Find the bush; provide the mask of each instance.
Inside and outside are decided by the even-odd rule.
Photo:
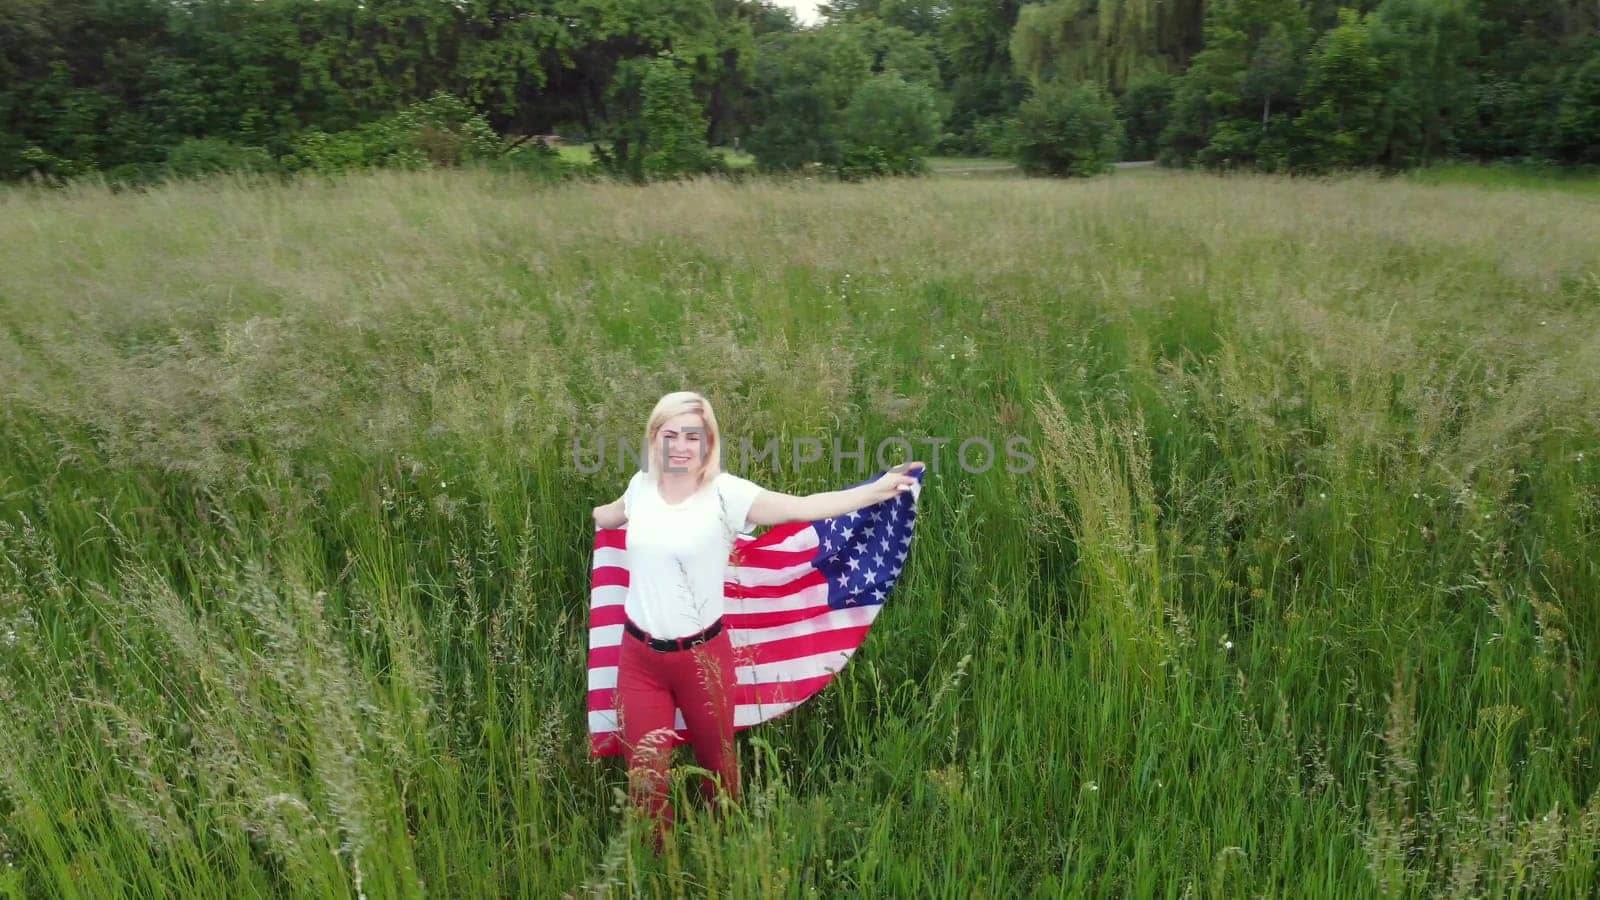
[[[616,118],[605,128],[609,142],[596,143],[594,150],[596,165],[600,170],[636,181],[667,179],[719,171],[725,168],[720,157],[711,152],[706,140],[707,124],[704,109],[693,93],[690,71],[671,57],[625,59],[609,89],[608,100]]]
[[[381,121],[343,132],[328,133],[313,127],[294,138],[292,151],[282,159],[286,169],[294,171],[304,170],[328,173],[371,167],[411,167],[414,163],[386,123]]]
[[[283,160],[287,169],[332,172],[368,167],[425,168],[431,166],[459,166],[471,161],[493,159],[502,155],[505,145],[483,117],[463,101],[446,93],[437,93],[427,101],[416,102],[397,113],[348,131],[330,134],[313,128],[295,139],[293,152]]]
[[[839,167],[841,177],[854,178],[888,174],[897,175],[921,173],[925,168],[925,157],[941,136],[942,118],[933,89],[920,82],[908,82],[896,74],[878,74],[864,81],[853,94],[843,114],[843,159]]]
[[[1013,115],[997,115],[979,119],[974,123],[973,132],[974,150],[981,156],[1004,158],[1013,158],[1015,154],[1014,142],[1016,137],[1017,121]]]
[[[59,182],[93,173],[98,170],[92,162],[67,158],[50,153],[36,146],[28,146],[15,153],[14,159],[6,161],[8,168],[13,170],[5,173],[7,178],[28,177],[50,182]]]
[[[565,160],[559,151],[536,141],[528,141],[488,161],[488,166],[494,170],[527,175],[540,180],[555,181],[581,174],[588,166]]]
[[[667,60],[655,60],[646,68],[642,88],[642,118],[645,134],[642,170],[647,179],[660,179],[705,173],[721,167],[721,158],[712,154],[707,144],[707,120],[702,106],[694,96],[689,72],[674,62]]]
[[[1121,146],[1123,134],[1109,98],[1099,84],[1084,82],[1073,83],[1057,80],[1043,84],[1019,107],[1013,140],[1014,158],[1024,171],[1033,174],[1088,176],[1109,170]]]
[[[170,150],[165,165],[165,174],[170,177],[192,177],[209,174],[227,172],[264,173],[274,171],[278,164],[264,148],[240,145],[218,138],[192,138],[183,141]]]
[[[105,169],[100,174],[106,184],[118,189],[151,186],[160,183],[166,175],[165,167],[161,163],[141,162],[124,162]]]
[[[744,148],[755,157],[757,169],[766,172],[795,172],[811,164],[833,165],[840,159],[838,111],[830,106],[826,94],[814,86],[801,85],[781,92],[772,99],[764,120],[754,126],[744,142]]]
[[[1551,149],[1554,156],[1564,163],[1589,164],[1600,163],[1600,52],[1597,52],[1582,65],[1573,69],[1568,75],[1563,96],[1551,126]],[[1600,51],[1600,43],[1596,42],[1595,51]]]
[[[1167,123],[1174,92],[1174,80],[1164,73],[1147,71],[1133,77],[1117,101],[1117,112],[1124,131],[1122,158],[1132,160],[1154,159],[1159,151],[1159,138]]]

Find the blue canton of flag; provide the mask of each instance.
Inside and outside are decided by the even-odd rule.
[[[828,578],[828,605],[836,609],[884,602],[903,567],[908,555],[916,513],[914,499],[910,492],[903,492],[890,500],[841,516],[811,522],[821,541],[813,565]]]

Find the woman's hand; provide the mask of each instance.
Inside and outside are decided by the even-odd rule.
[[[910,490],[918,483],[918,479],[908,473],[922,470],[926,467],[919,461],[913,461],[890,470],[874,482],[867,486],[867,506],[893,498],[901,492]]]

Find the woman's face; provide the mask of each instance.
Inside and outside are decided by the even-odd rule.
[[[653,451],[657,459],[664,461],[660,473],[686,473],[698,477],[706,462],[709,438],[702,414],[689,411],[667,419],[658,430]]]

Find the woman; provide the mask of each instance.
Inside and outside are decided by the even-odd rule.
[[[722,439],[710,401],[696,392],[682,391],[663,395],[648,417],[640,457],[645,467],[634,474],[621,498],[592,510],[598,529],[627,527],[626,547],[630,577],[624,608],[627,619],[617,675],[617,710],[633,802],[652,819],[655,849],[661,850],[674,820],[667,792],[675,710],[680,708],[698,765],[717,774],[703,785],[707,798],[715,801],[718,785],[732,801],[739,797],[738,762],[733,740],[735,667],[729,635],[722,625],[725,575],[737,534],[765,526],[839,516],[886,500],[917,483],[913,476],[895,472],[849,489],[796,496],[767,489],[721,469]]]

